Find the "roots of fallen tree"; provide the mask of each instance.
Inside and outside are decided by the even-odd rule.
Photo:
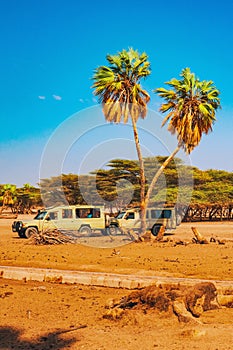
[[[221,306],[218,301],[217,296],[217,291],[215,286],[213,283],[206,282],[200,283],[192,287],[172,286],[150,286],[131,293],[127,296],[117,301],[115,300],[111,300],[106,307],[108,309],[103,317],[111,319],[120,319],[124,313],[124,310],[129,309],[144,309],[153,308],[161,312],[172,312],[177,316],[179,321],[187,323],[187,322],[200,323],[198,319],[203,312],[209,310],[218,308]]]

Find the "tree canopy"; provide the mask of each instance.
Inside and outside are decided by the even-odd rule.
[[[207,170],[200,170],[199,168],[186,165],[179,158],[175,158],[164,171],[164,176],[154,189],[152,196],[152,202],[158,202],[166,200],[167,204],[175,204],[177,199],[178,189],[178,171],[185,172],[192,172],[193,176],[193,187],[191,199],[191,204],[199,204],[203,205],[218,204],[233,204],[233,173],[222,170],[211,169]],[[82,182],[82,189],[85,188],[86,194],[92,197],[92,204],[103,204],[104,200],[111,201],[117,199],[117,189],[116,185],[119,180],[128,180],[133,186],[134,191],[132,200],[130,205],[138,205],[140,201],[140,188],[139,165],[138,160],[113,159],[105,169],[101,169],[94,171],[87,175],[67,174],[62,174],[62,180],[65,197],[69,204],[84,204],[86,203],[80,190],[80,182]],[[18,188],[14,185],[6,184],[0,185],[0,205],[3,206],[3,198],[5,192],[11,190],[13,194],[13,207],[28,211],[30,208],[43,205],[40,195],[40,189],[35,187],[26,185]],[[56,204],[62,204],[64,196],[59,187],[60,181],[60,177],[52,177],[50,178],[41,180],[41,186],[46,194],[48,201],[51,196],[51,204],[54,204],[54,197]],[[146,186],[149,183],[154,172],[154,167],[155,161],[154,157],[144,158],[146,177]],[[163,162],[166,157],[160,156],[156,158],[156,163],[158,167]],[[119,207],[124,206],[124,203],[119,202]],[[128,188],[122,188],[123,193]],[[99,200],[103,198],[102,203]]]
[[[220,108],[219,90],[214,86],[213,81],[200,80],[190,70],[190,68],[184,68],[180,74],[181,78],[180,80],[174,78],[165,83],[170,86],[170,89],[159,88],[154,91],[166,101],[161,105],[160,110],[163,113],[168,113],[164,119],[163,125],[169,121],[168,130],[172,133],[177,135],[178,143],[189,154],[199,143],[203,133],[207,134],[212,130],[212,126],[216,118],[216,112],[218,108]]]

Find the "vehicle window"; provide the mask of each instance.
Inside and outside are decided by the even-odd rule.
[[[93,211],[93,218],[100,218],[101,214],[101,213],[99,208],[94,208]]]
[[[172,214],[171,210],[166,209],[164,210],[163,211],[163,218],[167,218],[167,219],[171,218],[171,214]]]
[[[42,211],[44,212],[39,212],[34,218],[34,219],[39,220],[45,219],[44,218],[47,213],[46,211]]]
[[[117,215],[117,219],[122,219],[125,214],[125,212],[122,212]]]
[[[94,216],[94,209],[92,208],[82,208],[80,209],[76,209],[76,218],[93,218]]]
[[[127,215],[127,219],[134,219],[135,217],[135,213],[133,212],[129,212]]]
[[[63,219],[68,218],[72,218],[72,209],[62,209],[62,218],[65,218]]]
[[[49,212],[49,218],[52,220],[57,220],[58,218],[58,212]]]
[[[154,209],[155,210],[151,210],[151,218],[155,219],[164,218],[168,219],[171,218],[171,210],[167,209],[162,210]]]
[[[76,218],[86,218],[87,216],[86,209],[76,209]]]
[[[162,217],[161,214],[162,214],[162,210],[152,209],[151,212],[151,218],[153,219],[157,219]]]

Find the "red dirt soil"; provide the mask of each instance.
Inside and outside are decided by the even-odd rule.
[[[32,281],[17,281],[0,279],[0,300],[1,304],[0,321],[0,349],[86,349],[90,350],[105,349],[122,349],[131,350],[137,347],[143,350],[160,349],[194,349],[229,350],[233,348],[233,308],[222,308],[205,312],[199,317],[200,324],[180,323],[174,313],[159,312],[154,309],[142,310],[127,310],[121,319],[111,320],[103,318],[107,300],[120,298],[129,294],[130,290],[90,286],[58,284]],[[173,234],[164,236],[166,242],[131,243],[122,237],[112,238],[116,241],[110,244],[109,237],[94,238],[80,244],[71,244],[47,246],[28,245],[28,240],[18,238],[17,233],[10,232],[12,220],[0,219],[0,238],[1,248],[0,252],[1,266],[21,266],[50,268],[71,270],[108,272],[149,276],[156,275],[233,281],[233,222],[181,224]],[[225,244],[212,243],[201,245],[192,243],[193,236],[191,226],[195,226],[208,240],[213,236],[220,240],[225,240]],[[186,245],[174,244],[179,241],[186,241]],[[92,247],[100,245],[109,247],[105,248]]]

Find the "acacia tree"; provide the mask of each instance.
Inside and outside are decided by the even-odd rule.
[[[13,206],[16,200],[16,186],[11,184],[5,184],[2,189],[2,194],[1,198],[2,202],[2,206],[0,209],[0,213],[2,213],[2,212],[5,208],[10,207],[12,212],[13,212]]]
[[[32,211],[32,207],[35,206],[41,206],[42,204],[39,188],[37,188],[28,183],[25,183],[22,188],[17,188],[17,201],[15,204],[15,210],[18,212],[25,213],[31,213]]]
[[[163,126],[169,121],[168,129],[172,134],[176,134],[177,138],[178,144],[174,151],[166,159],[156,173],[148,189],[145,199],[145,206],[147,208],[152,191],[162,172],[180,150],[181,148],[189,155],[200,142],[203,134],[208,134],[212,129],[213,124],[216,119],[216,112],[218,108],[220,108],[219,90],[217,90],[212,81],[200,80],[196,77],[194,73],[191,73],[189,67],[182,70],[181,75],[181,80],[173,79],[165,83],[171,87],[171,89],[159,88],[154,91],[166,101],[162,104],[159,110],[163,113],[168,113],[164,119],[162,125]]]
[[[146,91],[142,89],[140,82],[142,78],[146,78],[150,73],[150,64],[146,53],[139,54],[139,53],[131,48],[128,51],[124,50],[115,55],[108,55],[106,56],[109,66],[101,66],[96,69],[93,77],[94,83],[92,87],[94,88],[94,94],[99,97],[99,101],[101,102],[104,115],[107,121],[117,123],[123,120],[124,123],[127,123],[129,118],[131,119],[133,130],[136,148],[140,169],[140,202],[142,223],[141,228],[143,233],[146,229],[145,212],[145,179],[144,164],[138,135],[137,124],[139,117],[144,118],[146,117],[147,109],[147,104],[150,100],[150,96]]]

